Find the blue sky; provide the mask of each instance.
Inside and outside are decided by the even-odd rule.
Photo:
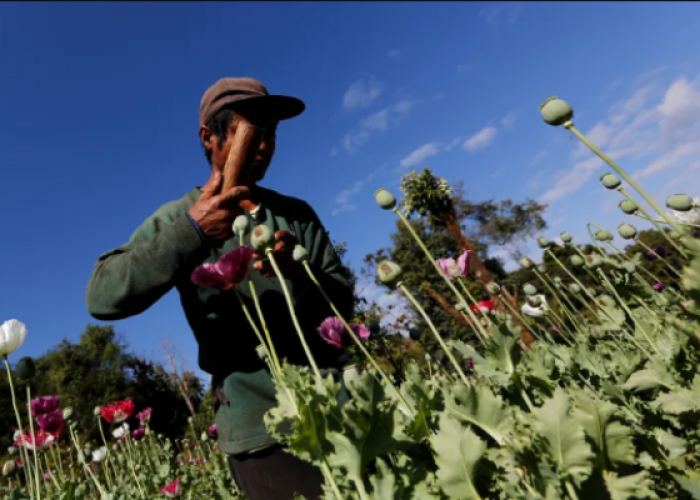
[[[28,324],[29,337],[18,355],[38,355],[64,338],[75,339],[90,320],[83,303],[86,284],[97,255],[125,242],[135,228],[161,205],[206,181],[209,171],[197,138],[198,105],[203,91],[221,76],[253,76],[263,81],[272,92],[300,96],[308,105],[303,116],[280,125],[276,157],[264,185],[306,200],[316,209],[334,239],[347,241],[351,263],[359,269],[363,256],[387,244],[395,220],[374,205],[373,190],[383,186],[397,194],[401,174],[427,165],[450,181],[462,180],[472,200],[530,197],[548,203],[549,239],[566,229],[581,242],[590,219],[612,230],[624,217],[616,208],[617,198],[596,183],[604,168],[565,131],[545,125],[537,107],[546,98],[555,94],[575,106],[575,122],[660,199],[675,192],[697,194],[700,177],[700,102],[699,5],[695,3],[497,3],[460,2],[322,3],[9,3],[0,3],[0,174],[3,241],[0,262],[0,322],[14,317]],[[160,341],[170,337],[191,369],[196,366],[196,346],[173,292],[146,313],[115,324],[135,352],[163,360]],[[394,301],[368,286],[367,296]],[[522,248],[537,257],[531,241]],[[510,249],[494,248],[500,256]]]

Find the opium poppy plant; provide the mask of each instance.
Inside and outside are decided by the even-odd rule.
[[[109,405],[100,408],[100,415],[109,423],[121,423],[133,415],[135,408],[131,398],[128,398],[122,401],[118,401]]]
[[[254,250],[246,246],[241,246],[224,255],[215,263],[207,263],[198,268],[193,272],[191,277],[192,281],[198,284],[222,290],[227,290],[242,282],[248,274],[249,265],[254,256]]]

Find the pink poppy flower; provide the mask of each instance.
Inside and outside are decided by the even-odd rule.
[[[152,408],[146,408],[137,414],[137,417],[140,421],[141,426],[145,426],[148,422],[150,422],[152,412]]]
[[[207,263],[198,268],[192,273],[191,280],[198,284],[222,290],[228,290],[234,286],[242,282],[248,273],[249,265],[254,256],[254,250],[246,246],[241,246],[224,255],[214,264]]]
[[[218,429],[217,424],[212,424],[208,429],[208,433],[210,437],[215,439],[216,438],[218,437]]]
[[[442,272],[446,275],[448,279],[453,280],[460,277],[464,277],[468,275],[470,266],[470,259],[471,251],[465,251],[456,261],[452,258],[438,259],[437,262]]]
[[[139,428],[132,432],[131,437],[136,441],[138,441],[142,439],[145,435],[145,429],[141,428]]]
[[[30,431],[25,432],[24,434],[18,435],[16,437],[15,447],[24,447],[30,450],[43,450],[52,446],[56,441],[58,437],[55,433],[52,433],[41,430],[35,430],[34,435],[34,439],[32,439],[32,435]]]
[[[661,281],[660,281],[652,285],[655,290],[659,292],[663,291],[665,288],[665,284]]]
[[[180,480],[179,478],[174,481],[170,483],[165,486],[160,490],[160,494],[164,495],[169,498],[175,498],[179,496],[180,492]]]
[[[323,321],[317,329],[318,332],[327,343],[339,349],[347,346],[354,345],[354,340],[351,338],[341,320],[337,317],[329,317]],[[351,324],[349,325],[359,340],[364,341],[370,336],[370,331],[363,325]]]
[[[58,407],[60,396],[56,395],[57,396],[44,396],[31,400],[31,410],[33,415],[39,415],[51,412],[57,409]]]
[[[56,433],[60,434],[65,426],[65,422],[63,418],[63,412],[60,408],[50,412],[36,415],[35,419],[39,428],[44,431],[51,433]]]

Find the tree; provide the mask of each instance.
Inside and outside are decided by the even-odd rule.
[[[466,250],[473,250],[472,270],[478,279],[469,283],[470,292],[479,300],[488,298],[483,286],[497,278],[502,279],[507,276],[499,260],[487,258],[489,247],[494,244],[501,245],[515,244],[547,226],[541,215],[546,207],[530,200],[516,204],[510,200],[498,202],[488,200],[476,203],[466,199],[461,182],[450,189],[445,180],[436,178],[427,167],[420,175],[413,172],[404,177],[401,187],[405,197],[401,206],[410,218],[409,222],[431,253],[438,258],[454,257]],[[412,290],[418,301],[426,310],[442,334],[471,338],[474,334],[468,322],[454,307],[457,299],[418,246],[408,230],[401,221],[397,221],[396,232],[391,234],[392,245],[364,258],[363,276],[374,278],[376,263],[388,257],[402,267],[402,281]],[[416,322],[421,331],[426,331],[426,325]]]

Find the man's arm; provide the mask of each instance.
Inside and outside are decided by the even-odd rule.
[[[173,219],[167,216],[166,205],[143,223],[134,233],[127,244],[105,253],[98,258],[87,286],[86,301],[89,313],[98,320],[118,320],[142,313],[173,288],[180,273],[184,270],[188,271],[206,257],[209,248],[185,213]]]

